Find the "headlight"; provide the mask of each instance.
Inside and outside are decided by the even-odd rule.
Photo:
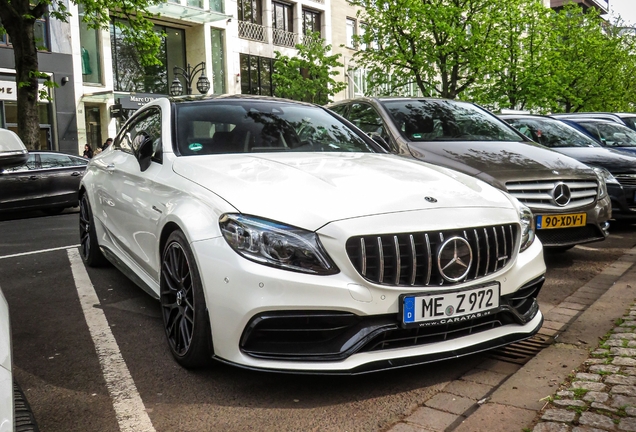
[[[246,258],[259,263],[288,270],[319,275],[330,275],[340,272],[323,249],[316,234],[312,232],[295,227],[272,221],[255,217],[236,214],[226,214],[221,216],[219,223],[223,235],[225,239],[235,252]]]
[[[518,212],[521,228],[521,233],[520,252],[524,251],[531,246],[535,239],[535,222],[533,213],[528,207],[513,197],[510,197],[514,204]]]
[[[607,194],[607,188],[606,184],[608,183],[619,184],[615,177],[606,169],[601,167],[596,167],[592,166],[593,169],[599,179],[599,199],[604,198]]]

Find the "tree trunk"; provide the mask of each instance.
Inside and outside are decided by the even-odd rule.
[[[37,105],[38,97],[38,61],[34,32],[34,19],[23,19],[3,23],[13,45],[16,71],[18,124],[18,134],[29,150],[40,150],[39,114]]]

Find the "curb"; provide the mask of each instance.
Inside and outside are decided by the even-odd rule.
[[[590,348],[595,348],[599,339],[616,326],[613,321],[623,315],[636,296],[630,285],[630,281],[636,284],[636,268],[631,269],[636,262],[636,246],[545,314],[545,322],[539,332],[547,340],[555,340],[553,344],[544,349],[523,366],[501,360],[488,359],[458,379],[449,383],[436,394],[424,402],[410,415],[391,427],[387,432],[452,432],[471,432],[485,430],[492,432],[506,432],[527,430],[538,418],[538,412],[546,406],[545,398],[556,393],[559,384],[590,357]]]

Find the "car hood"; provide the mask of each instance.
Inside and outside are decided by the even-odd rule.
[[[566,147],[564,148],[555,148],[555,150],[578,160],[586,164],[597,166],[605,168],[612,173],[636,173],[636,156],[627,152],[605,148],[595,147]]]
[[[414,157],[422,160],[456,169],[471,175],[486,174],[500,181],[522,180],[533,178],[550,178],[554,177],[553,171],[558,171],[560,177],[569,176],[580,177],[581,173],[586,172],[590,177],[595,176],[593,172],[585,165],[569,157],[536,144],[523,142],[505,142],[442,141],[438,142],[408,142],[409,147]],[[488,178],[480,175],[480,178]]]
[[[512,208],[512,204],[504,194],[480,181],[456,172],[399,156],[357,153],[269,153],[254,155],[238,154],[180,157],[175,160],[173,168],[176,173],[220,196],[242,213],[260,216],[311,230],[315,230],[332,221],[379,214],[437,208],[455,208],[488,207]]]

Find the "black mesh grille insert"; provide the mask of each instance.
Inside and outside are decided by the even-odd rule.
[[[501,269],[507,265],[517,249],[517,225],[513,224],[436,232],[426,232],[357,236],[348,239],[346,246],[347,253],[354,267],[365,279],[378,284],[401,286],[433,286],[448,285],[481,278]],[[437,261],[439,250],[445,241],[454,237],[466,240],[472,251],[472,262],[465,277],[457,281],[450,281],[442,277]]]
[[[583,227],[568,228],[546,229],[537,230],[535,235],[540,239],[544,246],[564,246],[600,240],[605,238],[600,229],[594,225],[589,224]]]

